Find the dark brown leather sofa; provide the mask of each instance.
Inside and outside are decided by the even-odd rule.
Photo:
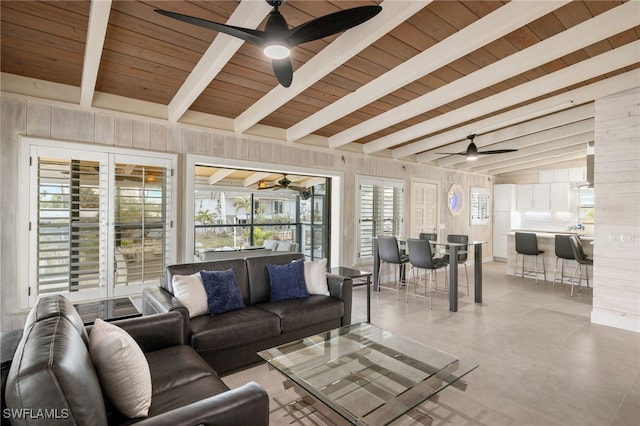
[[[112,322],[126,330],[140,346],[149,364],[153,390],[151,407],[148,417],[132,419],[126,418],[112,408],[103,395],[98,377],[89,354],[88,345],[90,331],[85,328],[79,315],[70,302],[61,295],[41,298],[28,317],[23,334],[13,358],[6,382],[6,398],[7,408],[3,410],[3,423],[9,419],[12,424],[75,425],[137,424],[142,425],[269,425],[268,395],[258,384],[252,382],[231,390],[219,379],[215,371],[189,346],[184,344],[182,315],[175,312]]]
[[[143,315],[165,312],[177,311],[183,314],[187,341],[220,375],[260,361],[256,352],[284,343],[343,326],[351,323],[352,280],[327,274],[327,280],[330,296],[312,295],[305,299],[293,299],[270,302],[271,291],[267,269],[267,264],[286,264],[303,257],[302,253],[287,253],[253,257],[174,265],[167,267],[160,286],[146,288],[143,292],[142,303]],[[173,296],[172,281],[173,275],[189,275],[203,270],[220,271],[233,268],[246,307],[214,316],[206,315],[189,318],[189,311]]]

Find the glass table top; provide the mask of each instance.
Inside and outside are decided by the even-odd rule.
[[[478,364],[418,343],[365,323],[358,323],[259,352],[258,355],[316,399],[353,424],[374,425],[388,424],[477,368]]]

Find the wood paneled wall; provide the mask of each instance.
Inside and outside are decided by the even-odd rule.
[[[594,186],[595,206],[594,287],[592,322],[640,332],[640,87],[598,100],[595,104],[595,127]]]
[[[446,192],[452,183],[460,184],[468,195],[470,186],[491,188],[492,182],[488,176],[455,171],[387,158],[300,144],[264,140],[192,126],[168,123],[164,121],[100,110],[83,109],[75,105],[3,94],[1,100],[1,130],[0,151],[2,155],[0,175],[3,183],[0,187],[2,206],[17,206],[19,193],[25,190],[27,184],[14,185],[18,172],[18,135],[39,137],[101,145],[107,145],[178,154],[181,166],[187,153],[276,165],[306,167],[317,169],[342,171],[344,178],[342,211],[333,213],[341,215],[343,227],[339,235],[332,235],[332,239],[339,238],[341,247],[340,260],[342,266],[352,266],[356,255],[355,236],[357,223],[354,208],[356,197],[356,175],[391,177],[405,180],[405,230],[409,227],[409,198],[411,177],[441,181],[440,222],[445,225],[444,233],[467,233],[471,239],[491,241],[492,225],[469,226],[469,211],[456,217],[451,216],[446,208]],[[0,260],[1,330],[7,330],[22,326],[25,313],[15,311],[19,262],[15,250],[17,238],[24,238],[24,234],[16,231],[17,209],[3,207],[0,211],[1,256]],[[185,171],[183,165],[178,172],[180,188],[184,188]],[[490,243],[483,247],[485,258],[491,259],[492,248]],[[179,237],[178,252],[184,253],[184,237]],[[180,206],[187,199],[182,191],[178,191]],[[178,218],[180,223],[183,212],[179,209]],[[371,265],[361,265],[365,270]]]

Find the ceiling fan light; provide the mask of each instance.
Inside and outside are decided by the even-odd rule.
[[[264,47],[264,52],[266,56],[272,59],[283,59],[289,57],[290,53],[289,49],[286,45],[275,42]]]
[[[471,153],[467,155],[466,158],[467,161],[474,161],[478,159],[478,154],[476,153]]]

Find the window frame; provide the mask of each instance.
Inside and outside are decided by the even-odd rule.
[[[195,222],[194,202],[195,196],[195,168],[197,164],[226,168],[249,169],[257,171],[266,171],[277,170],[282,173],[295,174],[305,174],[331,178],[331,193],[330,197],[331,209],[334,213],[331,218],[329,232],[337,236],[341,235],[342,220],[341,216],[343,212],[344,171],[323,169],[312,167],[304,167],[273,163],[209,156],[197,154],[186,154],[184,177],[184,195],[181,200],[183,221],[181,222],[180,231],[184,238],[180,255],[181,261],[188,262],[196,261],[192,250],[195,244],[193,233]],[[343,250],[341,237],[330,238],[330,252],[329,265],[339,265],[343,264],[342,256]]]
[[[38,190],[38,159],[33,157],[34,153],[41,157],[48,152],[54,152],[70,159],[96,158],[100,161],[101,169],[99,177],[101,190],[100,209],[100,279],[98,288],[79,292],[63,292],[50,294],[63,294],[74,301],[108,298],[128,294],[138,294],[145,286],[157,284],[159,280],[117,288],[114,281],[115,271],[107,265],[114,265],[115,255],[114,236],[114,217],[115,201],[113,195],[115,188],[115,175],[108,171],[114,168],[116,160],[123,158],[131,162],[159,164],[168,171],[167,176],[165,212],[168,216],[167,221],[164,256],[168,264],[175,262],[177,255],[176,245],[177,235],[175,220],[177,212],[176,179],[174,171],[177,164],[177,155],[116,147],[23,136],[19,136],[19,164],[18,171],[20,181],[28,183],[29,190],[20,192],[18,203],[18,219],[17,228],[20,235],[17,239],[18,265],[16,290],[18,294],[18,308],[27,309],[35,304],[38,298],[37,279],[37,259],[30,255],[36,247],[38,226],[32,223],[39,211],[35,195]]]

